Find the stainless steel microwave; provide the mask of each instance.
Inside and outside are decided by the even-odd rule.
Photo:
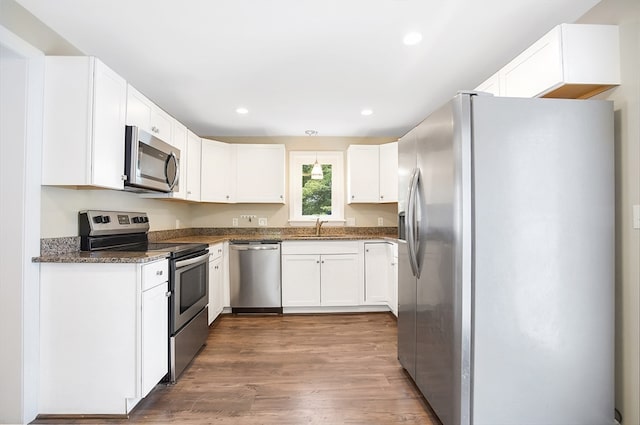
[[[179,178],[179,172],[180,150],[135,126],[126,126],[125,137],[125,190],[144,192],[151,191],[169,192],[178,190]]]

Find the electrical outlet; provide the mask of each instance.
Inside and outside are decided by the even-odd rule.
[[[267,226],[267,218],[262,217],[258,219],[258,225],[261,226]]]
[[[238,218],[232,218],[232,226],[234,227],[238,227],[239,223]]]
[[[177,219],[175,221],[175,228],[178,229],[180,228],[180,221],[181,220]]]
[[[356,225],[356,222],[354,217],[348,217],[346,220],[346,225],[352,227]]]
[[[380,226],[384,226],[384,222],[383,217],[378,217],[377,221],[377,225]]]
[[[640,205],[633,205],[633,228],[636,229],[640,229]]]

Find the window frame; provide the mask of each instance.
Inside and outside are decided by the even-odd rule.
[[[291,151],[289,154],[289,223],[293,225],[298,225],[313,224],[318,218],[331,224],[344,223],[344,156],[342,151]],[[319,164],[330,164],[332,167],[332,215],[314,215],[302,216],[302,165],[315,163],[317,157]]]

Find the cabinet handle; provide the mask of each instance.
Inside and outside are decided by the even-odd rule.
[[[172,294],[171,291],[168,291],[165,293],[165,297],[171,297]]]
[[[128,177],[127,175],[121,175],[121,179],[122,181],[126,181]]]
[[[157,134],[158,132],[159,134],[159,130],[156,126],[152,126],[151,129],[152,132]]]
[[[156,270],[156,275],[161,276],[163,275],[163,270],[158,270],[157,272]]]
[[[187,194],[190,195],[193,193],[191,191],[187,191]]]
[[[355,195],[352,195],[351,198],[354,199],[355,199]]]
[[[226,195],[226,196],[227,201],[230,197],[229,195]]]
[[[315,262],[318,264],[320,264],[320,261],[318,260]]]
[[[323,260],[320,262],[323,264],[326,262]]]
[[[280,195],[280,199],[283,199],[283,195]]]
[[[384,196],[382,195],[380,195],[380,199],[384,199]]]

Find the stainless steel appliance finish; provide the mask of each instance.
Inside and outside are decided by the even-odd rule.
[[[461,93],[399,140],[399,286],[398,357],[444,425],[495,424],[614,424],[613,380],[614,234],[613,116],[611,102],[578,100],[498,98]]]
[[[173,334],[177,332],[201,311],[208,303],[208,265],[209,255],[208,250],[205,250],[183,257],[171,259],[170,264],[171,275],[173,279],[172,289],[173,293],[170,311],[170,333]]]
[[[174,382],[206,342],[208,334],[207,312],[208,296],[208,245],[193,243],[148,243],[149,220],[146,213],[96,210],[79,211],[79,230],[82,250],[91,251],[109,250],[128,251],[163,251],[167,253],[170,271],[169,280],[169,321],[167,325],[167,350],[169,354],[169,361],[167,379]]]
[[[125,160],[124,171],[126,176],[125,189],[132,191],[151,191],[170,192],[179,188],[179,172],[180,150],[177,148],[134,126],[126,126],[125,135]]]
[[[233,313],[258,313],[262,312],[275,313],[282,313],[281,288],[281,268],[280,241],[231,241],[229,248],[230,286],[230,301]]]
[[[169,356],[170,362],[169,373],[168,378],[170,382],[176,382],[178,378],[194,358],[204,345],[208,336],[208,326],[207,322],[208,312],[208,307],[204,306],[191,320],[189,324],[170,336]]]

